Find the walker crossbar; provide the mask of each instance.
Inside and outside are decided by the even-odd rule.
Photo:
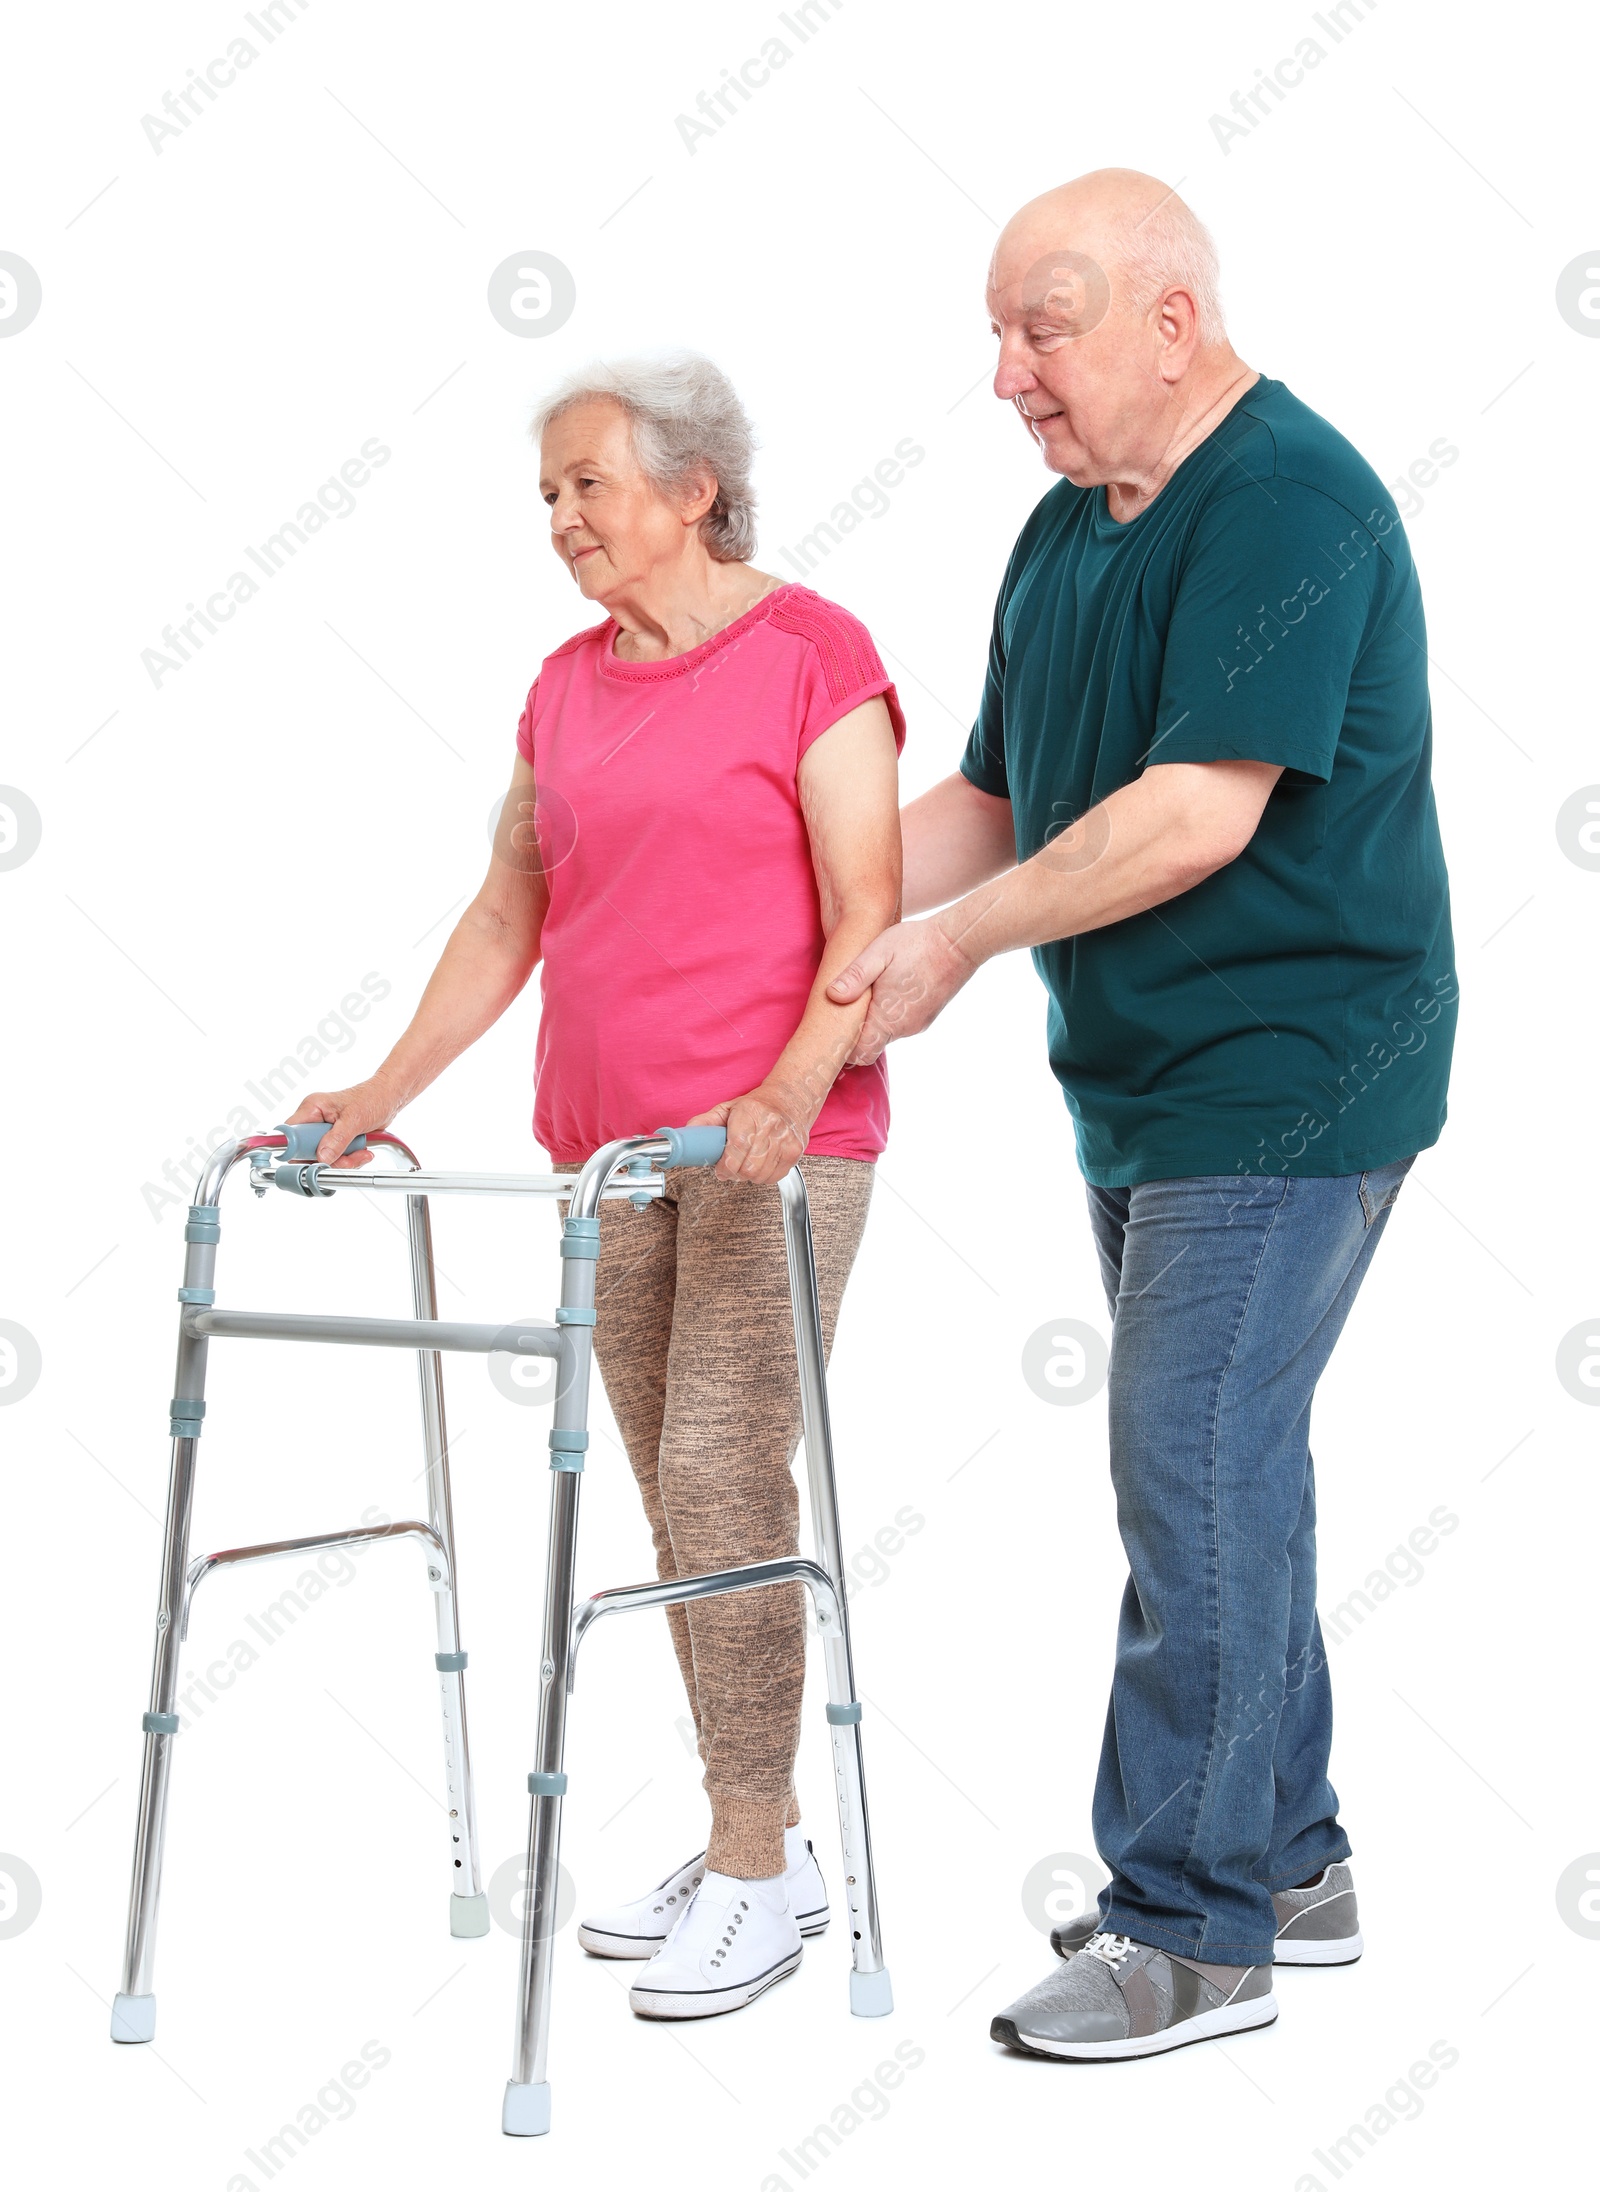
[[[576,1652],[593,1621],[609,1613],[706,1600],[712,1597],[748,1591],[790,1581],[802,1581],[810,1588],[816,1608],[819,1632],[826,1636],[839,1631],[839,1598],[831,1580],[817,1564],[793,1555],[701,1575],[668,1579],[657,1583],[613,1588],[595,1594],[574,1609],[571,1638],[572,1658],[568,1671],[568,1692],[575,1686]]]
[[[307,1165],[274,1168],[274,1174],[288,1175],[297,1193],[322,1195],[350,1187],[416,1194],[513,1195],[565,1200],[572,1194],[578,1175],[544,1175],[454,1174],[419,1172],[415,1175],[378,1172],[367,1168],[342,1170],[324,1165]],[[633,1199],[639,1194],[658,1200],[665,1186],[659,1173],[648,1179],[618,1181],[607,1189],[605,1200]],[[312,1184],[303,1184],[294,1174],[310,1175]]]
[[[173,1744],[178,1728],[178,1664],[196,1588],[218,1568],[407,1536],[424,1545],[435,1603],[453,1857],[452,1932],[463,1937],[487,1932],[466,1734],[442,1378],[444,1352],[540,1356],[555,1360],[550,1502],[535,1769],[528,1778],[531,1799],[514,2067],[501,2112],[504,2131],[525,2136],[549,2130],[547,2060],[567,1701],[581,1638],[601,1615],[799,1582],[811,1590],[823,1651],[852,1947],[850,2005],[856,2015],[884,2015],[894,2006],[880,1941],[827,1403],[821,1318],[805,1185],[797,1168],[780,1183],[815,1559],[792,1556],[601,1592],[578,1605],[574,1591],[578,1504],[585,1456],[601,1201],[627,1199],[640,1209],[666,1191],[661,1167],[716,1164],[726,1143],[722,1128],[667,1128],[607,1144],[575,1176],[424,1173],[403,1141],[379,1131],[363,1142],[393,1151],[406,1169],[342,1168],[314,1160],[326,1128],[311,1123],[220,1145],[207,1162],[189,1213],[172,1418],[172,1458],[122,1988],[112,2010],[113,2039],[148,2042],[154,2033],[153,1959]],[[294,1340],[415,1349],[419,1365],[429,1518],[241,1546],[188,1559],[208,1345],[215,1338]],[[272,1186],[319,1201],[349,1189],[406,1194],[415,1317],[383,1319],[238,1311],[214,1307],[219,1194],[233,1167],[246,1157],[257,1196]],[[427,1197],[435,1193],[542,1196],[569,1203],[561,1241],[561,1301],[553,1323],[456,1324],[438,1321]]]
[[[296,1340],[470,1353],[508,1352],[524,1356],[557,1357],[557,1327],[529,1322],[507,1325],[230,1311],[198,1308],[189,1310],[180,1322],[188,1337],[231,1337]]]
[[[339,1530],[318,1535],[225,1550],[196,1557],[188,1566],[179,1641],[186,1641],[193,1596],[200,1583],[218,1568],[294,1557],[308,1552],[408,1538],[416,1539],[428,1548],[430,1559],[428,1578],[434,1588],[447,1587],[450,1581],[449,1559],[440,1535],[429,1525],[416,1519]]]

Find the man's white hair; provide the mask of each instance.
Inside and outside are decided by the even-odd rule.
[[[748,561],[756,549],[755,498],[750,477],[755,446],[753,428],[728,377],[708,359],[685,351],[652,358],[592,363],[570,376],[537,409],[530,429],[536,445],[553,419],[584,402],[606,398],[618,404],[629,418],[634,452],[643,472],[660,491],[672,495],[697,475],[709,474],[717,481],[717,498],[699,525],[704,544],[714,561]]]
[[[1115,238],[1120,269],[1134,307],[1145,312],[1168,288],[1184,288],[1195,300],[1199,336],[1203,344],[1222,344],[1227,338],[1220,293],[1219,261],[1215,243],[1208,230],[1174,191],[1138,221],[1130,221]]]

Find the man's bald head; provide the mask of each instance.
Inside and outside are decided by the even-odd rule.
[[[1216,251],[1205,229],[1174,191],[1152,176],[1121,168],[1095,171],[1029,202],[1006,224],[988,270],[987,301],[999,348],[994,393],[1014,405],[1050,468],[1081,486],[1104,486],[1115,515],[1144,506],[1218,402],[1235,399],[1254,377],[1227,340],[1218,294]]]
[[[1227,340],[1220,301],[1217,254],[1209,233],[1176,192],[1157,178],[1126,168],[1108,168],[1088,173],[1025,204],[1006,225],[996,245],[990,272],[990,290],[1002,290],[1028,275],[1052,255],[1089,264],[1078,269],[1083,311],[1098,319],[1110,304],[1146,312],[1168,289],[1180,288],[1193,298],[1199,342],[1211,347]]]

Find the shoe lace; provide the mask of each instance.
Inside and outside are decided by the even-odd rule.
[[[1081,1953],[1093,1955],[1112,1968],[1119,1966],[1133,1951],[1137,1945],[1130,1937],[1098,1930],[1084,1945]]]

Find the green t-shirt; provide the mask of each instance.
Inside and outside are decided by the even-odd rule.
[[[1325,1177],[1375,1168],[1434,1143],[1442,1126],[1457,999],[1446,874],[1430,780],[1431,726],[1422,602],[1409,546],[1392,499],[1360,454],[1280,383],[1263,377],[1182,464],[1149,507],[1126,525],[1110,519],[1103,490],[1058,483],[1024,525],[999,592],[983,706],[960,766],[980,790],[1012,800],[1018,860],[1025,860],[1149,764],[1249,759],[1283,765],[1253,839],[1235,861],[1172,901],[1094,932],[1035,948],[1034,960],[1049,990],[1048,1053],[1075,1119],[1081,1170],[1097,1186],[1194,1175],[1282,1173]]]

